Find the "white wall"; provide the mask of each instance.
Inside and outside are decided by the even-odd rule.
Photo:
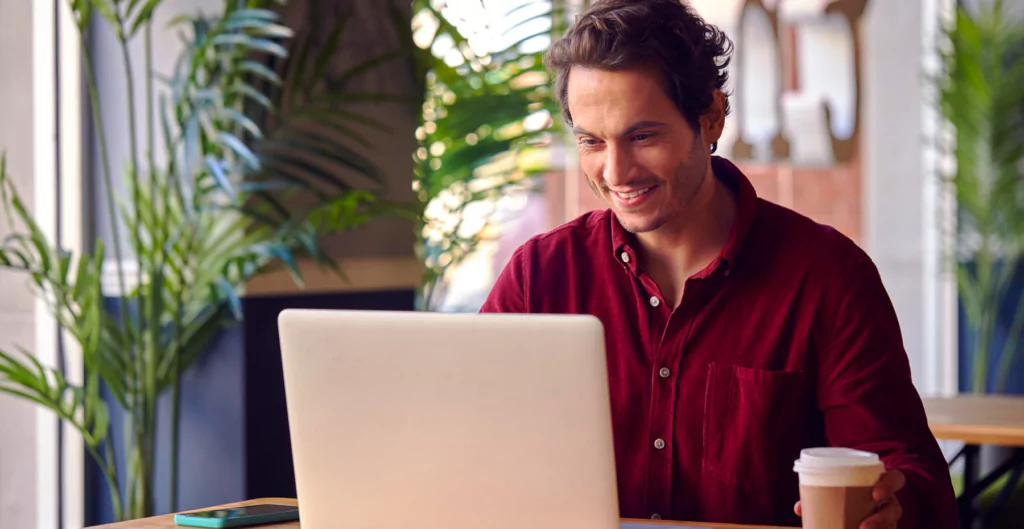
[[[863,30],[864,52],[864,132],[863,136],[865,245],[878,267],[898,314],[918,390],[927,395],[955,391],[955,298],[950,298],[949,277],[943,274],[940,202],[935,184],[935,159],[930,146],[938,121],[929,100],[925,78],[925,60],[933,54],[934,32],[944,0],[920,0],[895,2],[874,1],[869,4]]]
[[[0,150],[7,152],[8,172],[28,205],[33,205],[33,160],[32,19],[32,3],[24,0],[0,0],[0,71],[4,72],[0,80]],[[0,509],[0,528],[30,528],[35,526],[36,490],[35,409],[31,404],[0,394]],[[34,316],[35,304],[24,275],[0,270],[0,350],[11,353],[15,344],[30,350],[34,348]],[[0,239],[8,234],[0,227]]]

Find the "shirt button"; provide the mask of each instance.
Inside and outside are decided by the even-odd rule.
[[[654,307],[658,307],[661,303],[660,299],[656,296],[652,296],[649,301],[651,306]]]
[[[670,369],[666,367],[662,367],[659,371],[659,376],[662,378],[667,378],[671,375],[671,371]]]
[[[654,441],[654,445],[656,449],[660,450],[665,448],[666,444],[666,443],[663,439],[659,438]]]
[[[662,516],[660,514],[656,513],[651,516],[652,521],[653,520],[661,520],[662,518]]]
[[[630,258],[628,254],[629,253],[623,252],[620,257],[621,257],[621,260],[625,263],[629,263],[630,259]]]

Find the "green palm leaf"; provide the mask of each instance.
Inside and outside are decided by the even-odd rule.
[[[135,17],[129,32],[129,36],[135,35],[141,27],[151,20],[154,11],[163,0],[148,0],[141,10]],[[135,5],[140,2],[137,0],[133,0],[128,9],[128,13],[133,13]]]
[[[463,233],[461,220],[471,204],[491,203],[507,188],[524,185],[538,171],[518,165],[522,150],[546,137],[549,130],[525,130],[524,118],[544,109],[550,114],[557,112],[557,103],[552,99],[539,53],[522,53],[522,44],[550,35],[551,28],[563,13],[546,2],[528,1],[515,6],[502,17],[503,37],[513,37],[514,41],[482,58],[465,51],[467,63],[453,68],[427,50],[412,50],[421,72],[429,72],[424,89],[425,110],[421,127],[417,134],[420,144],[416,169],[416,186],[423,211],[437,197],[444,195],[448,220],[442,224],[423,213],[420,222],[425,226],[447,226],[438,239],[427,239],[421,235],[418,242],[419,252],[428,265],[424,275],[421,308],[432,308],[434,293],[440,289],[447,270],[472,254],[480,243],[480,233]],[[467,36],[460,33],[455,24],[444,17],[445,3],[416,0],[413,12],[428,12],[439,24],[434,40],[450,37],[458,50],[471,50]],[[525,73],[538,77],[538,81],[527,84],[519,82]],[[542,24],[547,28],[536,31],[526,30]],[[509,165],[513,168],[497,170],[497,164]],[[558,125],[549,119],[548,129]],[[459,25],[471,25],[469,21],[461,21]]]
[[[312,85],[326,78],[326,69],[331,59],[336,56],[338,50],[340,39],[347,24],[354,14],[354,8],[349,8],[340,15],[328,35],[327,40],[318,54],[305,84]],[[301,79],[304,71],[304,62],[300,62],[297,66],[299,74],[296,78]],[[297,87],[293,85],[293,90]]]
[[[939,106],[944,116],[955,129],[956,144],[952,151],[957,161],[957,169],[948,179],[957,201],[957,277],[959,294],[976,337],[974,356],[974,391],[987,391],[988,358],[993,339],[994,321],[999,312],[1024,249],[1020,243],[1024,240],[1024,182],[1021,161],[1024,156],[1024,64],[1024,26],[1007,16],[1000,1],[979,8],[977,16],[958,8],[954,26],[946,29],[945,36],[950,45],[943,50],[944,76],[939,79]],[[1000,386],[1005,380],[1005,374],[1013,363],[1013,358],[1004,356],[1000,363]],[[1016,354],[1008,342],[1003,355]]]

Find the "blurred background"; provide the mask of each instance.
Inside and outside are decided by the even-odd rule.
[[[275,318],[288,307],[476,311],[515,248],[531,237],[604,205],[586,187],[540,58],[586,1],[574,0],[0,0],[0,148],[6,153],[0,176],[0,472],[0,527],[74,527],[259,497],[295,496]],[[1024,231],[1024,0],[692,0],[687,2],[736,42],[729,83],[733,106],[718,153],[741,166],[761,196],[836,228],[865,249],[876,263],[897,311],[917,388],[925,396],[1024,392],[1020,339],[1024,332],[1020,263]]]

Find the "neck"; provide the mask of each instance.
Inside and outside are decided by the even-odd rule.
[[[659,286],[667,300],[673,300],[677,305],[681,300],[682,291],[686,280],[706,267],[718,256],[728,239],[735,216],[736,199],[731,191],[716,178],[709,163],[707,173],[693,199],[682,210],[678,216],[655,231],[637,234],[637,238],[648,272]]]

